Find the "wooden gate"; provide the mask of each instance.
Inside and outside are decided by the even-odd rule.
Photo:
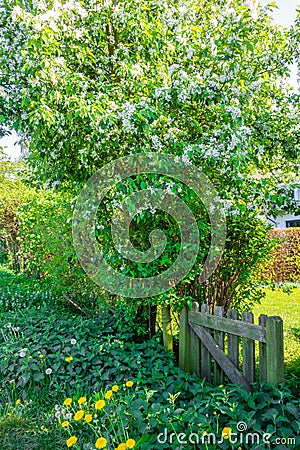
[[[202,304],[200,313],[198,303],[194,302],[192,310],[185,308],[181,311],[180,318],[179,364],[182,369],[190,373],[198,374],[209,381],[218,384],[224,384],[225,375],[230,382],[241,385],[247,390],[251,390],[251,383],[256,382],[255,359],[255,341],[259,341],[259,380],[277,384],[283,381],[284,377],[283,323],[281,318],[277,316],[269,317],[263,314],[259,318],[259,325],[254,324],[253,314],[245,311],[239,321],[237,311],[232,309],[228,310],[226,318],[222,307],[215,307],[212,315],[209,305]],[[242,364],[240,364],[240,347],[242,347]]]

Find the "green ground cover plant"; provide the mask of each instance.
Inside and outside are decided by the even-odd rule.
[[[198,445],[189,443],[180,446],[181,433],[194,433],[194,439],[201,439],[213,432],[219,440],[223,434],[223,443],[207,445],[202,448],[215,449],[225,449],[236,448],[229,442],[228,434],[236,432],[237,423],[242,420],[247,424],[248,430],[261,436],[269,432],[271,441],[277,437],[296,438],[299,431],[299,392],[290,376],[286,383],[276,388],[266,385],[261,388],[255,385],[251,395],[234,385],[222,386],[213,386],[181,371],[172,355],[161,345],[159,336],[143,343],[130,327],[110,313],[84,317],[48,300],[38,301],[34,307],[35,296],[31,307],[21,307],[23,297],[19,296],[18,306],[1,312],[0,356],[1,360],[0,379],[0,448],[7,450],[48,450],[70,448],[85,450],[98,448],[115,449],[133,448],[144,450],[179,448],[196,449]],[[25,278],[20,277],[21,284],[16,277],[15,292],[25,290]],[[271,444],[255,445],[241,448],[275,448]],[[276,448],[296,448],[297,442]],[[4,286],[8,276],[6,271],[0,279]],[[270,314],[271,306],[268,311],[265,303],[263,311]],[[268,290],[266,303],[273,293]],[[30,280],[28,287],[29,296],[32,285]]]

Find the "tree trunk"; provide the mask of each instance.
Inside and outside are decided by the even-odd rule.
[[[166,305],[168,306],[162,306],[162,323],[163,337],[163,341],[165,349],[169,351],[173,351],[173,340],[172,331],[171,316],[171,312],[170,305]]]

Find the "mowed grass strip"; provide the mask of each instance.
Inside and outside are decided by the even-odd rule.
[[[261,304],[254,307],[252,311],[255,316],[255,322],[258,323],[258,318],[260,314],[265,314],[269,316],[279,316],[283,319],[284,335],[284,347],[286,371],[300,378],[300,294],[300,288],[294,288],[290,294],[285,293],[278,289],[273,290],[269,289],[266,289],[266,297],[262,299]]]

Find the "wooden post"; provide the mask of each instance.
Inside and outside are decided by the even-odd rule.
[[[191,358],[190,373],[199,374],[200,374],[200,341],[197,335],[193,330],[191,327],[189,327],[190,331],[190,342],[191,346],[190,353]],[[195,312],[199,312],[199,305],[197,302],[193,302],[193,305],[192,310]]]
[[[190,334],[188,320],[188,308],[186,307],[181,310],[180,317],[180,322],[179,345],[179,367],[186,372],[190,372]]]
[[[255,380],[255,342],[251,339],[243,338],[243,344],[242,342],[243,348],[243,372],[244,376],[248,381],[249,383],[253,383]],[[242,317],[243,322],[249,323],[253,324],[254,320],[253,314],[250,312],[243,312]]]
[[[166,305],[168,306],[163,306],[161,307],[162,313],[162,320],[163,340],[164,346],[167,351],[173,351],[173,338],[172,334],[171,317],[170,305]]]
[[[211,359],[209,351],[206,348],[202,342],[201,344],[201,376],[210,382],[211,380]],[[201,304],[201,312],[205,314],[210,314],[210,309],[209,305],[205,304]]]
[[[266,344],[262,342],[259,342],[259,376],[260,382],[265,381],[267,377],[267,370],[266,349]],[[267,316],[263,314],[259,316],[259,325],[265,327],[266,327],[266,322]]]
[[[236,368],[239,368],[239,337],[235,335],[231,334],[228,334],[228,357],[232,363],[233,363]],[[228,309],[227,316],[230,319],[234,320],[238,320],[238,314],[236,310],[232,309]]]
[[[273,316],[271,317],[267,317],[266,322],[266,348],[267,370],[267,383],[281,383],[284,379],[284,357],[283,334],[283,323],[281,318],[277,316]]]
[[[224,380],[224,373],[218,364],[216,360],[214,360],[214,382],[218,385],[223,384]],[[220,331],[214,331],[214,336],[215,340],[217,343],[218,347],[222,350],[224,350],[224,333]],[[214,311],[214,315],[221,317],[223,317],[224,313],[224,312],[223,308],[219,306],[215,306]]]

